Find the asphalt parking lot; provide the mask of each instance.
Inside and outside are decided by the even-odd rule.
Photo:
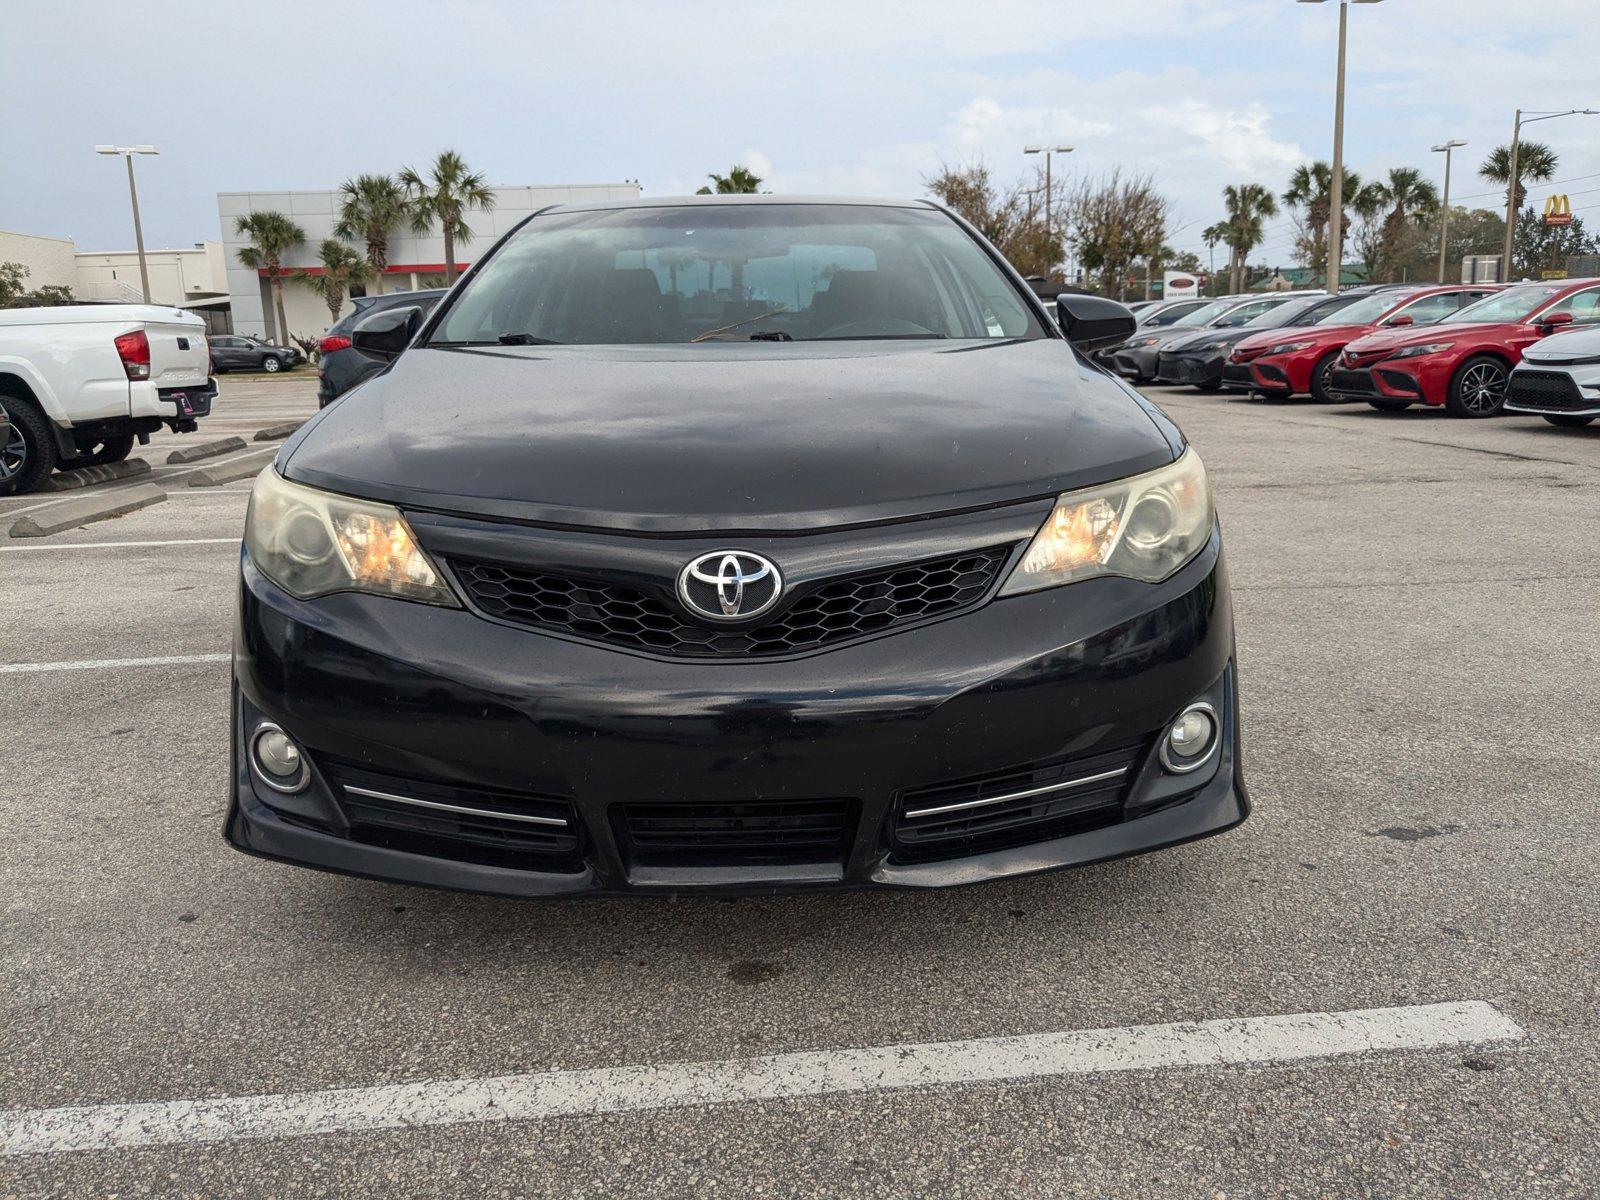
[[[1430,413],[1232,402],[1190,391],[1152,389],[1207,459],[1226,529],[1235,595],[1253,818],[1235,832],[1169,852],[1060,874],[950,892],[714,900],[527,903],[410,889],[301,871],[239,856],[220,841],[227,758],[227,654],[239,533],[249,482],[191,489],[167,450],[311,414],[312,375],[284,381],[223,381],[217,412],[187,439],[162,434],[142,453],[155,480],[170,498],[124,517],[41,539],[2,536],[17,517],[59,496],[0,499],[0,901],[3,905],[0,1106],[14,1115],[58,1108],[267,1096],[540,1073],[590,1088],[527,1119],[453,1124],[439,1118],[284,1137],[190,1136],[170,1108],[150,1119],[181,1132],[157,1146],[14,1153],[0,1159],[0,1195],[508,1195],[1593,1196],[1600,1188],[1600,955],[1599,840],[1600,522],[1594,521],[1600,430],[1556,430],[1532,418],[1464,423]],[[713,1070],[709,1103],[639,1102],[658,1077],[579,1072],[1097,1030],[1055,1070],[893,1087],[878,1065],[846,1087],[739,1089]],[[1361,1053],[1163,1059],[1131,1071],[1091,1054],[1148,1025],[1472,1003],[1517,1031]]]

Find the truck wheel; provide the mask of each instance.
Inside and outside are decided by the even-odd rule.
[[[263,359],[262,369],[269,373],[276,373],[281,369],[283,364],[279,358],[272,356],[268,356]]]
[[[1553,425],[1565,428],[1579,428],[1587,426],[1597,418],[1593,416],[1563,415],[1555,415],[1544,415],[1543,419]]]
[[[58,457],[57,446],[45,418],[29,403],[10,396],[0,395],[0,495],[23,494],[33,491],[54,468]]]
[[[1336,350],[1326,354],[1314,365],[1310,379],[1310,389],[1312,397],[1317,403],[1337,403],[1337,399],[1330,392],[1332,372],[1340,352]]]
[[[1474,419],[1491,417],[1499,414],[1504,404],[1510,371],[1500,359],[1486,354],[1468,358],[1457,371],[1449,386],[1446,399],[1446,408],[1454,416]]]
[[[72,458],[60,460],[58,469],[65,470],[124,461],[131,452],[135,439],[133,435],[124,435],[77,443],[79,453]]]

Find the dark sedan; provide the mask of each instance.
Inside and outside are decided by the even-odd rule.
[[[255,483],[245,530],[235,644],[228,840],[251,854],[357,875],[522,896],[947,886],[1040,872],[1180,844],[1244,820],[1231,599],[1205,467],[1171,420],[1085,356],[1131,332],[1131,314],[1098,297],[1061,296],[1059,326],[999,254],[960,218],[930,203],[720,196],[558,207],[529,218],[485,255],[428,318],[403,307],[362,319],[353,341],[394,364],[302,427]]]
[[[1237,326],[1212,328],[1161,348],[1155,374],[1158,382],[1170,384],[1189,384],[1206,391],[1218,390],[1227,382],[1226,367],[1233,347],[1246,338],[1266,330],[1313,323],[1355,303],[1360,297],[1354,294],[1329,295],[1324,293],[1292,297]]]
[[[208,338],[214,375],[233,370],[251,370],[272,373],[293,369],[303,361],[303,356],[299,349],[275,345],[246,335],[215,335]]]

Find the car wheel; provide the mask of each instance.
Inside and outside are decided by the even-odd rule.
[[[1497,416],[1504,405],[1509,371],[1503,360],[1487,355],[1470,357],[1458,370],[1449,387],[1446,399],[1446,408],[1454,416],[1475,419]]]
[[[1595,420],[1596,416],[1558,415],[1544,415],[1543,419],[1552,425],[1564,428],[1578,428],[1585,427]]]
[[[1317,403],[1337,403],[1338,399],[1331,394],[1331,378],[1339,351],[1330,351],[1317,361],[1313,368],[1310,379],[1310,389],[1312,397]]]
[[[0,396],[0,495],[22,494],[33,491],[56,466],[58,455],[57,446],[45,419],[30,403],[10,396]]]
[[[77,443],[78,455],[60,460],[56,469],[65,470],[124,461],[131,452],[135,439],[132,434]]]
[[[279,358],[272,356],[266,356],[262,363],[262,369],[269,373],[276,373],[281,369],[283,364]]]

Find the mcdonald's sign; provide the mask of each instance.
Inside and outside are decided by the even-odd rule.
[[[1571,226],[1573,218],[1569,197],[1563,193],[1549,196],[1545,201],[1543,219],[1545,226],[1550,227]]]

